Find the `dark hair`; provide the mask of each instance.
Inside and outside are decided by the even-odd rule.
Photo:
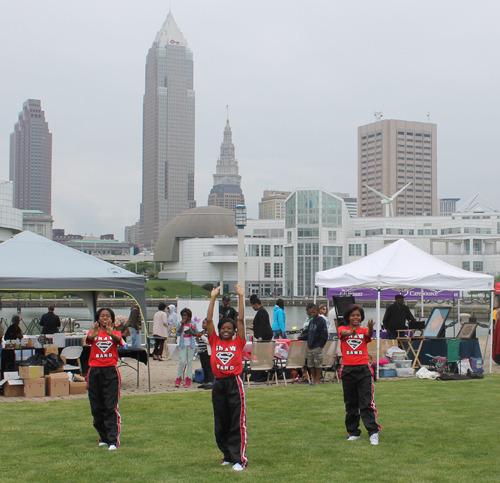
[[[281,298],[276,300],[276,305],[282,309],[284,309],[284,305],[283,298],[282,300]]]
[[[309,308],[310,312],[312,310],[316,310],[319,314],[319,307],[317,305],[313,304],[311,304],[311,306]]]
[[[193,319],[192,318],[192,312],[189,308],[185,308],[181,310],[180,314],[181,316],[185,314],[187,315],[189,320]]]
[[[219,324],[218,322],[218,327],[219,333],[221,328],[224,323],[229,322],[233,324],[235,331],[237,330],[237,325],[235,321],[233,319],[225,317],[225,318],[220,319]]]
[[[357,309],[360,313],[362,322],[364,319],[364,308],[357,304],[350,304],[346,309],[343,316],[344,320],[347,324],[350,324],[350,315]]]
[[[11,323],[13,324],[19,322],[20,322],[20,317],[18,315],[14,315],[11,319]]]
[[[395,300],[399,299],[400,298],[404,299],[405,298],[402,294],[398,294],[395,296]]]
[[[55,309],[56,308],[52,305],[51,305],[48,307],[48,311],[52,311],[52,313]]]
[[[306,310],[310,310],[313,306],[315,304],[310,302],[306,304]]]
[[[257,304],[257,305],[261,305],[261,301],[259,297],[256,294],[252,294],[250,297],[250,302],[252,305]]]
[[[167,305],[163,302],[161,302],[160,304],[159,302],[158,309],[162,311],[166,309]]]
[[[100,315],[102,311],[107,310],[110,314],[112,321],[113,325],[115,321],[115,314],[113,310],[109,308],[102,308],[98,310],[97,311],[95,314],[95,322],[98,322]]]

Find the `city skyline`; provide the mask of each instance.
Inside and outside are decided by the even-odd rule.
[[[383,111],[383,118],[425,122],[430,111],[430,122],[439,125],[438,166],[438,198],[460,198],[459,206],[479,191],[493,205],[500,208],[500,193],[496,192],[495,105],[499,95],[495,86],[500,68],[493,61],[500,35],[493,22],[500,10],[498,2],[487,1],[476,6],[461,0],[451,6],[424,0],[416,6],[392,2],[375,5],[364,0],[358,4],[321,1],[307,7],[297,1],[255,2],[248,6],[220,0],[207,4],[198,0],[172,3],[172,13],[188,40],[196,61],[196,173],[195,199],[204,204],[212,183],[214,153],[220,144],[220,129],[228,105],[232,128],[238,133],[237,143],[249,217],[258,218],[258,203],[264,190],[286,190],[313,186],[357,196],[357,128],[374,121],[374,112]],[[2,108],[0,115],[0,179],[9,179],[9,137],[21,103],[27,98],[42,99],[54,134],[52,215],[55,227],[65,228],[68,233],[113,233],[121,240],[124,227],[138,221],[141,196],[142,121],[145,55],[153,37],[168,13],[168,6],[158,0],[142,4],[88,1],[83,5],[57,1],[48,5],[28,0],[22,4],[4,4],[0,21],[0,39],[3,45]]]

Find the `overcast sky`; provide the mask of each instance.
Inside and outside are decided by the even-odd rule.
[[[264,189],[291,190],[298,187],[320,187],[357,196],[357,127],[374,121],[374,111],[382,111],[384,118],[426,122],[428,112],[438,131],[438,197],[461,197],[460,205],[478,192],[500,210],[499,156],[500,28],[500,1],[395,1],[195,0],[171,0],[172,12],[194,55],[196,99],[196,141],[195,196],[198,206],[207,205],[229,104],[229,115],[249,216],[258,218],[258,205]],[[138,221],[141,197],[142,139],[142,104],[146,55],[170,8],[167,0],[20,0],[0,2],[0,179],[9,179],[9,138],[26,98],[40,99],[53,137],[52,211],[55,228],[64,228],[67,233],[113,233],[122,240],[124,227]]]

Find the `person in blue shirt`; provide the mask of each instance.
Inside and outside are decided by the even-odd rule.
[[[275,306],[273,310],[273,325],[272,323],[273,337],[275,339],[287,339],[286,330],[286,316],[284,310],[284,303],[282,299],[278,299]]]

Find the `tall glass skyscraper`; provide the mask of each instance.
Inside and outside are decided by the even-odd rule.
[[[41,107],[41,100],[29,99],[23,103],[23,109],[20,113],[18,122],[14,125],[14,131],[10,137],[10,179],[13,183],[14,191],[14,207],[23,210],[39,210],[51,215],[51,182],[52,160],[52,135],[49,131],[48,124],[45,120],[45,114]]]
[[[193,89],[193,58],[184,36],[178,27],[171,13],[169,13],[149,50],[146,62],[145,91],[143,109],[143,167],[142,200],[140,211],[140,243],[144,248],[153,249],[165,225],[180,213],[196,206],[194,199],[195,106],[195,93]]]

